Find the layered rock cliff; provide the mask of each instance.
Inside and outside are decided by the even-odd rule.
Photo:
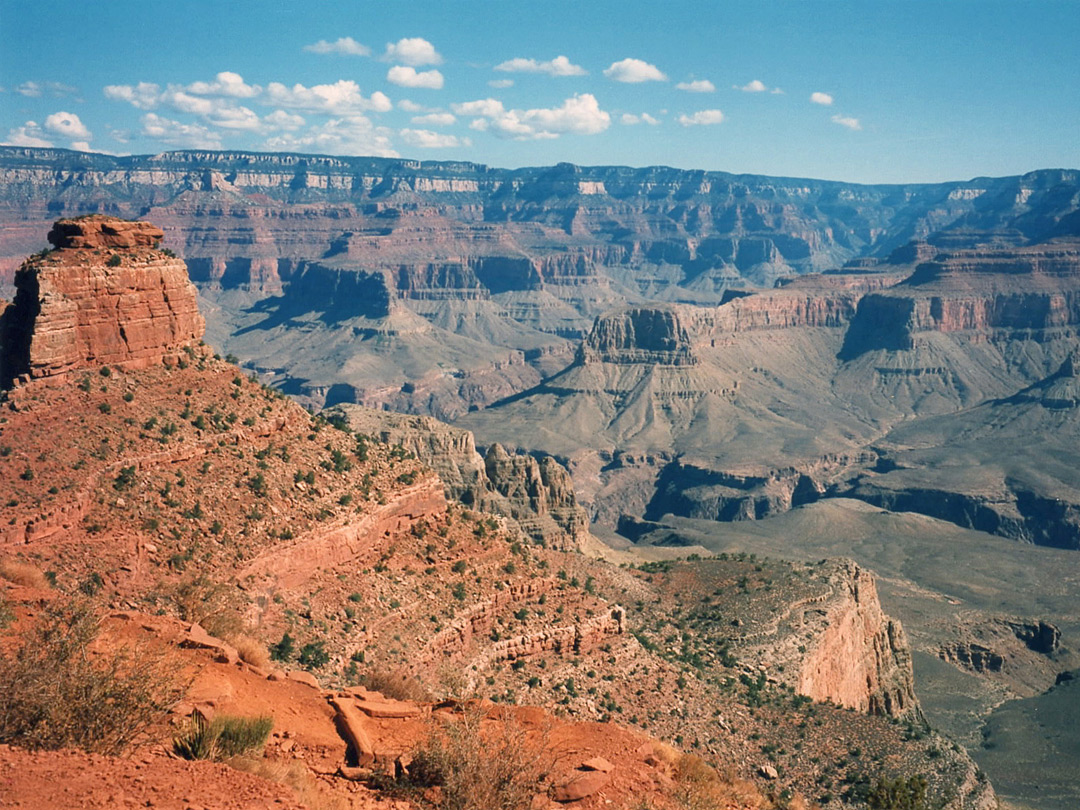
[[[27,259],[16,275],[16,296],[0,322],[4,364],[1,374],[5,386],[18,376],[49,377],[90,365],[116,364],[135,369],[158,363],[201,338],[205,322],[197,309],[196,294],[182,261],[157,249],[163,231],[145,222],[129,222],[110,217],[95,216],[57,222],[48,237],[56,249]]]
[[[597,362],[604,363],[678,366],[695,364],[697,360],[691,350],[689,335],[680,322],[678,314],[673,309],[641,307],[607,314],[597,319],[592,330],[578,350],[577,361],[583,363]]]
[[[437,472],[445,487],[447,497],[477,509],[495,513],[512,519],[522,531],[534,541],[552,548],[567,550],[580,549],[588,536],[588,517],[576,499],[569,473],[553,458],[510,453],[496,443],[482,456],[478,453],[472,432],[453,427],[430,417],[398,414],[350,404],[340,404],[323,412],[329,419],[340,420],[358,433],[384,443],[400,446]]]
[[[1080,315],[1080,242],[1069,239],[1037,246],[1003,249],[986,248],[939,254],[933,261],[920,264],[909,278],[891,288],[866,295],[859,301],[858,311],[847,334],[841,356],[848,360],[870,350],[908,350],[914,347],[918,332],[969,332],[986,334],[996,330],[1035,332],[1078,325]]]

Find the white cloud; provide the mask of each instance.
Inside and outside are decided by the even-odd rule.
[[[413,67],[405,66],[392,66],[387,73],[387,80],[396,85],[412,88],[441,89],[444,84],[444,76],[437,70],[433,70],[418,72]]]
[[[474,130],[491,132],[499,137],[521,140],[552,139],[564,134],[596,134],[605,130],[610,126],[610,115],[600,108],[594,96],[590,94],[581,94],[565,100],[560,107],[523,110],[505,110],[499,101],[492,99],[452,105],[456,114],[477,117],[469,126]]]
[[[328,54],[362,56],[369,56],[371,52],[370,48],[359,43],[350,37],[342,37],[333,42],[323,40],[304,46],[303,51],[324,55]]]
[[[457,119],[453,114],[444,112],[438,113],[438,112],[419,116],[415,116],[411,120],[413,124],[432,126],[449,126],[455,124]]]
[[[743,92],[754,93],[766,92],[768,89],[766,85],[761,81],[755,78],[745,85],[736,87]]]
[[[542,62],[531,58],[515,58],[496,65],[494,69],[498,71],[514,72],[541,73],[556,77],[579,76],[587,75],[587,71],[583,68],[570,62],[566,56],[560,55],[551,60]]]
[[[219,134],[197,124],[186,124],[159,116],[154,113],[146,113],[142,119],[142,135],[158,140],[167,145],[182,148],[207,149],[220,149],[222,145]]]
[[[502,79],[496,79],[488,82],[488,86],[489,86],[495,89],[503,89],[508,88],[514,85],[514,81],[512,79],[504,78]]]
[[[267,139],[264,144],[265,148],[272,151],[310,152],[341,155],[372,155],[386,157],[399,157],[398,152],[393,149],[389,130],[382,127],[375,127],[369,119],[360,114],[331,120],[321,126],[311,127],[303,133],[278,135]]]
[[[55,135],[71,140],[87,140],[93,137],[91,133],[76,114],[60,111],[50,115],[45,119],[44,126],[45,130]]]
[[[270,83],[266,88],[265,103],[280,107],[310,112],[322,112],[337,115],[344,115],[366,111],[386,112],[393,108],[389,98],[379,91],[373,92],[369,98],[364,98],[356,82],[349,80],[341,80],[331,85],[319,85],[307,87],[299,83],[290,88],[280,83]]]
[[[613,64],[602,72],[605,76],[615,81],[626,83],[640,83],[650,81],[667,81],[667,76],[655,66],[642,60],[631,58],[626,58]]]
[[[159,85],[153,83],[141,82],[134,86],[128,85],[112,85],[104,87],[104,94],[106,98],[128,102],[139,109],[146,110],[154,109],[160,102],[161,93]]]
[[[428,109],[408,99],[401,99],[397,104],[398,109],[411,113],[426,112]]]
[[[784,94],[784,92],[781,88],[777,87],[775,87],[769,92],[772,94]]]
[[[415,67],[426,65],[437,65],[443,62],[442,57],[430,42],[422,38],[402,38],[396,43],[387,43],[386,50],[383,57],[384,61],[392,61]]]
[[[681,82],[676,85],[677,89],[690,92],[707,93],[715,92],[715,86],[710,80],[695,80],[690,82]]]
[[[482,100],[478,100],[469,102],[451,104],[452,110],[459,115],[471,117],[480,116],[489,118],[498,116],[504,114],[504,108],[502,102],[492,98]]]
[[[285,112],[284,110],[277,110],[263,118],[264,130],[296,130],[305,125],[305,119],[301,116]]]
[[[71,143],[70,148],[77,151],[90,152],[94,151],[87,141],[75,141]]]
[[[187,92],[198,95],[216,95],[237,98],[252,98],[262,93],[262,88],[256,85],[247,85],[239,74],[232,72],[226,71],[217,73],[215,82],[196,82],[189,85],[185,88]]]
[[[843,116],[838,114],[832,116],[831,119],[834,123],[845,127],[854,131],[857,131],[862,129],[861,125],[858,119],[853,117]]]
[[[53,146],[52,142],[46,139],[45,133],[35,121],[26,121],[23,126],[13,128],[9,131],[4,145],[14,146],[47,148]]]
[[[813,103],[826,106],[832,105],[834,100],[832,95],[822,92],[813,92],[810,97],[810,101]]]
[[[27,97],[39,97],[46,94],[53,97],[76,96],[79,92],[77,87],[53,81],[40,82],[32,81],[26,81],[14,88],[14,92]]]
[[[659,125],[661,121],[647,113],[643,113],[639,115],[625,113],[620,117],[620,122],[624,125],[637,125],[643,123],[651,125]]]
[[[695,112],[690,116],[685,115],[680,115],[678,119],[678,123],[685,127],[700,125],[715,125],[720,124],[723,120],[723,112],[717,109],[709,109]]]
[[[402,138],[408,145],[420,148],[450,148],[464,146],[471,146],[471,142],[468,138],[460,139],[456,136],[422,129],[403,129],[399,132]]]

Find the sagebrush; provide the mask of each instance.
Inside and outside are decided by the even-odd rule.
[[[0,657],[0,741],[28,748],[54,749],[73,747],[96,753],[118,754],[128,748],[184,694],[177,664],[134,645],[115,650],[95,652],[90,648],[99,631],[97,618],[87,602],[72,601],[47,607],[18,648]]]

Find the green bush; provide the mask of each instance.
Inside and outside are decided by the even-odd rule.
[[[119,254],[112,254],[108,261],[106,263],[108,267],[116,267],[121,266],[122,260]]]
[[[873,810],[924,810],[926,806],[927,780],[921,776],[913,776],[905,780],[901,777],[891,779],[883,777],[876,782],[868,797],[868,809]]]
[[[199,715],[195,715],[184,730],[174,738],[173,745],[174,752],[185,759],[192,760],[200,759],[219,760],[261,752],[273,727],[273,718],[269,716],[245,717],[218,715],[208,722]]]

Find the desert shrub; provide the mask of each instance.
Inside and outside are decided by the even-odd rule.
[[[91,652],[91,645],[98,634],[97,620],[86,602],[74,601],[46,608],[19,648],[0,657],[0,742],[31,748],[57,749],[69,746],[99,753],[117,754],[126,749],[184,693],[176,667],[160,656],[153,656],[139,647],[126,647],[110,652]]]
[[[270,658],[276,661],[287,662],[292,658],[294,652],[295,644],[294,640],[286,631],[280,641],[270,647]]]
[[[530,739],[523,727],[504,718],[486,721],[484,710],[476,708],[465,711],[457,721],[443,728],[432,726],[427,738],[414,752],[407,785],[422,790],[435,786],[441,787],[443,810],[522,810],[531,806],[535,795],[540,792],[549,770],[546,739]]]
[[[432,700],[432,695],[420,681],[402,672],[392,672],[388,670],[371,670],[363,676],[363,686],[393,699],[423,702]]]
[[[329,655],[325,649],[324,641],[315,641],[304,645],[301,649],[298,658],[298,663],[302,666],[308,669],[316,669],[326,665],[329,661]]]
[[[237,651],[241,659],[249,664],[261,668],[267,667],[270,662],[270,654],[265,645],[251,636],[244,634],[238,634],[226,639]]]
[[[868,797],[867,803],[870,810],[923,810],[926,806],[927,780],[920,776],[913,776],[906,780],[902,778],[891,779],[883,777],[876,782]]]
[[[0,577],[18,585],[36,588],[46,588],[50,585],[45,575],[36,567],[30,564],[11,559],[2,559],[0,563]]]
[[[246,634],[247,627],[243,617],[244,597],[236,588],[225,584],[213,582],[203,575],[195,575],[186,578],[175,585],[164,590],[161,595],[164,601],[172,604],[179,617],[185,621],[198,623],[212,635],[223,639]]]
[[[219,715],[208,721],[196,713],[185,727],[173,740],[174,753],[188,760],[202,759],[219,760],[262,752],[273,726],[273,718],[269,716],[246,717]]]
[[[0,594],[0,631],[6,628],[15,620],[15,614],[13,609],[3,594]]]

